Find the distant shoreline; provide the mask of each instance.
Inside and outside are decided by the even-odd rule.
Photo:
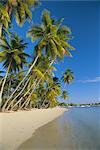
[[[97,106],[63,106],[63,108],[87,108],[96,107],[100,107],[99,105]]]
[[[67,103],[61,102],[63,103],[59,103],[59,106],[65,107],[69,107],[67,108],[72,107],[97,107],[95,106],[99,107],[100,106],[100,102],[92,103],[84,103],[86,104],[82,103],[84,104],[71,103],[65,104]]]
[[[5,150],[15,150],[18,146],[24,142],[29,138],[30,138],[35,131],[35,130],[51,121],[63,114],[64,112],[68,110],[67,108],[55,107],[57,108],[41,109],[33,109],[30,111],[22,111],[7,113],[0,113],[0,149]]]
[[[91,107],[100,107],[100,105],[96,106],[86,106],[82,105],[84,106],[65,106],[65,108],[76,107],[74,108],[78,108]]]

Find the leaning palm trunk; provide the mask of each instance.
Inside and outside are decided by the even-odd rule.
[[[0,24],[0,39],[2,36],[2,24]]]
[[[30,89],[34,89],[33,88],[37,80],[35,82],[31,87],[31,88],[29,88],[27,92],[19,99],[15,105],[12,105],[14,106],[10,109],[13,110],[20,102],[21,104],[22,99],[32,90]],[[7,107],[6,111],[10,108],[8,107]],[[21,106],[20,105],[20,107],[21,107]]]
[[[25,105],[25,109],[29,103],[31,99],[29,98],[28,97],[27,101],[25,101],[19,109],[19,110],[23,108],[24,104]],[[30,95],[32,95],[33,91],[32,91]]]
[[[18,100],[18,102],[10,109],[13,110],[22,101],[23,98],[22,97]],[[32,89],[32,94],[35,89],[39,84],[41,82],[42,78],[40,78],[40,80],[37,82],[36,86],[34,87],[34,84],[33,84],[33,87],[32,87],[33,89]],[[47,72],[50,66],[54,63],[55,60],[52,60],[47,70],[45,71],[44,76]],[[21,109],[27,103],[27,99],[30,98],[28,97],[23,104],[22,104],[23,106],[20,107],[19,109]],[[31,88],[24,94],[24,98],[29,92],[31,90]],[[10,106],[9,106],[6,108],[6,111],[9,109]],[[35,82],[36,83],[36,81]],[[34,88],[33,87],[34,87]],[[30,95],[29,95],[30,96]]]
[[[8,96],[7,97],[11,96],[10,95],[10,91],[11,85],[11,81],[10,79],[8,86]]]
[[[33,93],[33,89],[30,94],[23,104],[21,106],[19,109],[19,110],[23,108],[24,104],[25,105],[25,109],[26,108],[31,99],[30,99]]]
[[[1,109],[2,100],[2,96],[4,88],[7,78],[11,64],[12,63],[10,63],[7,70],[6,74],[4,78],[4,80],[1,87],[0,94],[0,107]]]
[[[15,97],[8,106],[7,109],[8,110],[9,109],[11,105],[14,106],[12,105],[15,101],[22,93],[26,87],[30,79],[31,78],[29,78],[22,89],[19,93],[19,94],[15,96]],[[2,112],[3,110],[4,112],[7,105],[8,101],[7,100],[2,108]]]
[[[32,100],[30,98],[33,93],[35,89],[39,84],[41,82],[42,78],[40,78],[40,79],[33,90],[32,91],[29,96],[22,105],[19,109],[22,109],[25,104],[28,103],[29,100]],[[54,62],[56,60],[52,60],[52,61],[49,66],[47,70],[45,71],[44,76],[46,74],[49,68]]]
[[[36,83],[37,79],[36,78],[35,84],[32,85],[30,89],[28,89],[28,90],[23,96],[23,97],[21,97],[18,101],[11,109],[12,111],[14,107],[15,109],[16,105],[17,105],[21,102],[23,98],[29,93],[30,94],[31,89],[33,94],[33,91],[35,87],[34,86]],[[22,104],[23,105],[18,108],[21,109],[24,105],[24,103],[25,105],[27,101],[26,101]],[[40,82],[39,80],[38,82]],[[30,95],[29,94],[29,96],[30,96]],[[28,96],[28,98],[29,98],[29,97]]]
[[[4,105],[6,105],[3,107],[7,107],[6,106],[13,96],[18,89],[24,81],[29,74],[36,63],[39,57],[40,56],[37,56],[34,61],[32,65],[31,66],[23,79],[18,85],[14,91],[9,98]]]
[[[25,110],[31,101],[31,99],[29,99],[25,106]]]
[[[1,85],[3,80],[4,80],[4,76],[0,81],[0,85]]]

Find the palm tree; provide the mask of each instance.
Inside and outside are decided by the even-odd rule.
[[[53,83],[48,89],[47,93],[45,97],[46,98],[43,104],[44,105],[46,101],[50,106],[51,107],[55,106],[55,105],[57,102],[57,98],[60,94],[61,92],[60,85],[56,83]]]
[[[73,72],[69,69],[67,69],[62,77],[63,82],[68,84],[72,82],[74,78]]]
[[[33,25],[31,29],[29,30],[28,34],[31,38],[34,41],[38,40],[38,43],[36,47],[36,54],[41,54],[41,53],[48,56],[49,58],[55,60],[57,58],[62,58],[66,55],[71,56],[71,53],[69,51],[71,48],[72,50],[74,49],[69,43],[68,45],[69,36],[71,33],[71,32],[68,27],[61,26],[61,22],[59,23],[53,19],[52,19],[49,11],[48,10],[44,10],[42,16],[42,21],[40,25]]]
[[[5,7],[0,4],[0,37],[1,39],[3,29],[7,28],[6,29],[9,27],[10,19],[9,15]]]
[[[41,25],[37,27],[38,26],[33,26],[33,28],[29,31],[29,35],[31,36],[33,40],[38,40],[38,43],[36,47],[35,48],[35,58],[31,65],[31,66],[21,82],[18,85],[14,91],[10,96],[8,100],[8,101],[12,99],[12,97],[25,80],[31,73],[32,69],[35,71],[35,74],[37,74],[41,76],[39,82],[36,82],[39,84],[43,78],[44,75],[46,75],[48,68],[47,70],[43,68],[41,70],[35,67],[34,70],[33,68],[36,63],[40,57],[41,55],[46,56],[48,56],[49,69],[51,67],[52,69],[52,63],[58,58],[62,59],[63,58],[65,54],[69,56],[71,56],[69,50],[74,48],[68,44],[68,42],[70,38],[70,31],[67,27],[61,26],[61,22],[59,23],[51,18],[50,13],[48,11],[44,11],[42,17],[42,21]],[[20,2],[16,0],[13,1],[15,1],[14,5],[18,6],[17,5],[16,1],[18,2]],[[15,68],[21,68],[19,67],[21,66],[17,65],[18,67]],[[42,74],[40,73],[44,73],[43,77]],[[23,22],[23,21],[24,20],[20,21]],[[32,90],[34,91],[35,90],[31,89]],[[15,57],[14,60],[16,57],[15,55]],[[17,70],[19,69],[15,69]],[[18,60],[19,62],[19,59]],[[21,0],[20,1],[21,2]]]
[[[30,75],[29,79],[30,79],[27,88],[26,86],[26,91],[25,91],[24,95],[21,96],[21,97],[17,102],[11,109],[13,109],[22,99],[22,97],[25,97],[29,92],[30,91],[32,95],[32,91],[34,94],[34,90],[37,86],[38,89],[39,83],[41,84],[43,83],[44,85],[44,82],[49,81],[50,83],[51,78],[52,70],[55,70],[55,67],[51,66],[50,67],[49,59],[47,57],[43,56],[42,56],[37,60],[36,67],[34,67],[31,71],[29,77]],[[16,97],[18,97],[18,96],[20,93],[19,93],[12,101],[12,103],[14,99],[15,100]],[[25,85],[24,85],[23,89],[21,90],[22,92],[24,88],[25,86]],[[24,105],[24,104],[20,107],[21,109]],[[26,101],[27,103],[27,98]],[[21,95],[22,93],[21,91]],[[30,95],[29,97],[31,97]]]
[[[66,82],[68,84],[72,82],[74,80],[74,76],[72,71],[69,69],[67,69],[64,73],[64,74],[61,79],[62,79],[62,80],[65,84],[66,87]],[[64,90],[62,93],[62,98],[67,99],[69,98],[68,95],[67,91]],[[65,90],[65,87],[64,88]]]
[[[64,27],[65,26],[60,27],[61,21],[58,25],[56,22],[56,21],[51,18],[50,13],[49,11],[45,10],[42,15],[42,23],[39,25],[33,25],[31,29],[29,30],[28,35],[29,36],[30,36],[33,41],[36,41],[37,39],[38,43],[37,46],[35,48],[35,55],[38,56],[43,55],[48,57],[51,62],[49,66],[53,64],[53,63],[56,59],[57,58],[62,58],[66,55],[71,56],[70,52],[67,50],[74,49],[69,43],[68,45],[69,35],[71,34],[68,28]]]
[[[45,89],[46,90],[42,100],[42,108],[46,106],[44,105],[47,104],[51,106],[52,105],[53,107],[53,103],[55,105],[57,101],[57,96],[60,95],[61,91],[60,90],[60,83],[58,81],[60,80],[56,77],[53,78],[51,73],[52,81],[51,79],[49,80],[48,81],[46,86]]]
[[[37,0],[3,0],[5,1],[0,1],[0,38],[2,35],[2,31],[8,29],[10,22],[12,19],[12,17],[15,17],[16,21],[19,26],[22,26],[25,21],[27,20],[31,20],[32,18],[32,8],[33,8],[39,5],[39,1]]]
[[[4,79],[2,73],[4,73],[4,71],[0,71],[0,87],[1,87],[3,79]]]
[[[61,98],[65,99],[63,100],[68,100],[69,99],[68,92],[64,90],[62,93]]]
[[[70,56],[72,56],[71,55],[68,50],[69,48],[73,49],[73,47],[71,47],[68,43],[68,39],[69,41],[68,35],[70,34],[68,29],[64,27],[59,28],[60,24],[55,25],[54,21],[51,17],[49,12],[48,11],[44,11],[42,17],[42,22],[40,26],[34,26],[29,30],[28,35],[31,36],[32,40],[39,40],[37,46],[35,48],[35,54],[36,52],[35,58],[33,62],[26,75],[21,82],[16,88],[14,92],[11,95],[9,99],[9,101],[12,97],[14,93],[15,93],[22,83],[26,78],[29,74],[36,63],[39,57],[43,54],[47,55],[51,61],[50,66],[51,66],[56,58],[61,58],[66,54]],[[61,36],[62,34],[62,38],[61,40]],[[67,45],[66,43],[67,41]]]
[[[14,72],[12,71],[16,72],[23,68],[23,64],[27,63],[26,62],[26,57],[28,56],[30,56],[25,53],[24,52],[25,46],[26,48],[27,43],[24,43],[22,39],[21,39],[16,35],[12,35],[12,36],[10,40],[11,41],[7,41],[7,39],[1,39],[0,43],[0,47],[2,51],[0,53],[0,62],[4,62],[3,63],[4,68],[7,68],[7,70],[6,74],[4,78],[4,80],[1,87],[0,94],[0,106],[2,102],[2,96],[3,92],[7,77],[9,73],[10,72]]]
[[[68,51],[71,49],[73,50],[74,48],[67,42],[70,40],[70,36],[71,32],[68,27],[62,26],[61,25],[61,20],[59,23],[51,18],[50,13],[49,11],[45,10],[42,15],[42,23],[40,25],[34,26],[29,30],[28,35],[31,36],[31,37],[33,41],[36,40],[38,41],[38,43],[36,47],[36,52],[35,50],[36,55],[40,55],[41,53],[45,55],[51,60],[52,60],[52,65],[56,58],[58,58],[62,59],[65,55],[70,56],[72,56],[70,52]]]
[[[16,19],[16,23],[17,21],[18,25],[22,26],[25,21],[28,20],[32,19],[32,11],[31,13],[32,9],[33,8],[39,5],[39,1],[37,0],[4,0],[6,1],[2,1],[0,2],[2,6],[4,6],[7,12],[9,13],[10,17],[14,16]]]

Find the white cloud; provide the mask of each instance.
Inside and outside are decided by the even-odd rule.
[[[91,83],[100,82],[100,76],[98,77],[97,77],[90,79],[81,80],[77,80],[77,82],[82,83]]]

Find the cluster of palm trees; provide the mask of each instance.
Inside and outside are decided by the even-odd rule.
[[[68,84],[74,79],[73,72],[69,69],[66,70],[61,79],[56,78],[53,71],[57,71],[53,64],[58,62],[63,59],[66,55],[71,57],[72,56],[69,51],[75,49],[68,43],[71,38],[71,30],[67,27],[62,25],[62,18],[60,21],[54,20],[51,16],[50,12],[48,10],[44,10],[42,14],[41,24],[37,25],[32,25],[27,34],[31,38],[33,42],[37,41],[33,51],[34,55],[33,59],[29,63],[29,58],[33,58],[30,55],[25,53],[25,49],[27,48],[28,44],[15,33],[11,33],[11,26],[13,17],[15,18],[18,25],[22,26],[25,21],[32,19],[32,8],[37,6],[40,2],[37,0],[7,0],[3,1],[0,1],[0,62],[2,62],[2,69],[0,72],[0,107],[1,111],[16,110],[31,108],[44,108],[53,107],[57,105],[57,97],[61,95],[62,98],[67,99],[68,95],[67,91],[62,91],[61,82],[68,83]]]

